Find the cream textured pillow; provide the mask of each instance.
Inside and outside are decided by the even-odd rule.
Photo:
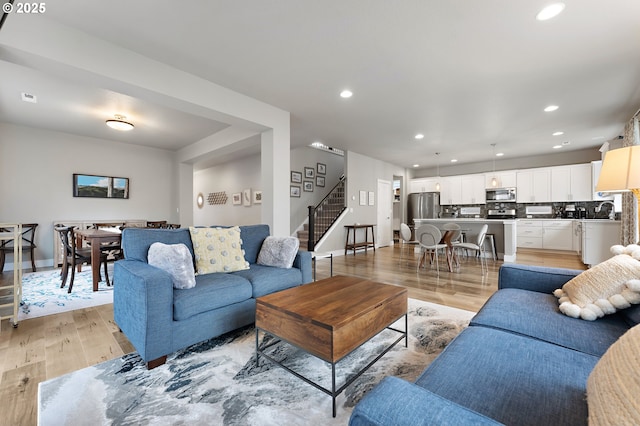
[[[560,289],[554,290],[554,295],[559,298],[560,311],[568,316],[592,321],[605,315],[614,313],[618,310],[627,308],[632,304],[640,304],[640,248],[636,244],[625,247],[619,246],[613,246],[611,250],[616,256],[583,272],[568,282]]]
[[[640,394],[640,324],[629,330],[612,345],[598,362],[589,376],[587,383],[587,397],[589,417],[588,419],[589,425],[640,425],[640,404],[638,398]]]
[[[217,272],[231,272],[241,270],[249,269],[249,263],[245,260],[240,235],[240,228],[237,226],[229,228],[201,228],[189,227],[196,261],[196,267],[198,274],[205,274]]]

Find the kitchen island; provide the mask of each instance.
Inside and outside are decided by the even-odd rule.
[[[514,219],[493,219],[471,218],[448,218],[444,219],[414,219],[415,229],[424,224],[430,224],[435,226],[443,232],[445,223],[456,223],[461,227],[461,231],[465,234],[467,242],[475,242],[481,227],[485,224],[489,225],[487,233],[495,235],[494,236],[498,258],[506,262],[515,262],[516,258],[516,225],[517,221]],[[488,256],[490,254],[487,248]]]

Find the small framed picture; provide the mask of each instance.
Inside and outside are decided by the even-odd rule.
[[[291,185],[290,188],[290,197],[300,197],[301,195],[301,190],[300,186]]]
[[[362,190],[360,190],[359,193],[359,205],[364,206],[367,204],[367,192]]]
[[[254,191],[253,194],[253,203],[256,204],[261,204],[262,202],[262,191]]]
[[[242,193],[234,193],[232,196],[232,201],[233,205],[241,205],[242,203]]]
[[[373,206],[375,203],[375,196],[373,191],[369,191],[371,192],[368,192],[368,204],[369,206]]]
[[[313,181],[304,181],[303,186],[303,190],[306,192],[313,192]]]
[[[315,175],[314,169],[311,167],[304,167],[304,177],[307,179],[313,179]]]
[[[245,189],[243,192],[243,205],[246,206],[251,206],[251,189]]]
[[[294,183],[301,183],[302,181],[302,173],[297,171],[291,171],[291,182]]]
[[[316,176],[316,186],[319,187],[325,187],[325,177],[321,176]]]
[[[325,175],[326,173],[326,164],[321,163],[317,163],[317,173],[320,174]]]

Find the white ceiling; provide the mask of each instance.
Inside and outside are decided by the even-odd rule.
[[[463,164],[491,159],[493,142],[508,158],[553,153],[552,146],[567,141],[571,143],[562,150],[594,148],[622,133],[623,126],[640,107],[640,0],[564,0],[566,11],[548,22],[535,21],[535,15],[549,1],[477,0],[349,0],[274,0],[172,2],[147,0],[129,1],[63,0],[47,4],[46,17],[291,112],[292,122],[292,146],[304,146],[317,141],[407,167],[417,163],[426,168],[435,165],[437,151],[443,163],[455,157]],[[169,149],[179,149],[223,128],[226,124],[176,111],[96,87],[88,87],[0,60],[0,120]],[[132,132],[115,135],[104,126],[90,126],[80,118],[85,111],[100,117],[114,106],[124,106],[137,128]],[[39,98],[37,106],[20,102],[19,91],[33,91]],[[345,87],[355,92],[348,101],[338,96]],[[545,113],[542,109],[551,103],[561,106],[555,113]],[[426,135],[420,142],[413,139],[416,132]],[[550,135],[563,130],[563,136]]]

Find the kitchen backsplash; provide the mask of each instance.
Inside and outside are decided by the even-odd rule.
[[[576,213],[582,208],[586,208],[587,219],[608,219],[610,209],[614,207],[609,204],[603,205],[600,212],[596,213],[595,208],[602,202],[598,201],[589,201],[585,202],[575,202],[531,203],[522,204],[518,203],[514,203],[516,207],[517,218],[527,218],[526,210],[527,206],[551,206],[552,214],[540,214],[532,215],[532,217],[542,219],[563,217],[563,213],[566,205],[573,205],[576,209]],[[457,206],[455,205],[449,205],[441,206],[441,217],[454,217],[465,218],[472,218],[478,216],[485,219],[487,213],[487,209],[493,209],[495,203],[490,203],[486,204]],[[470,210],[474,214],[463,214],[469,212]],[[619,220],[619,212],[615,217]]]

